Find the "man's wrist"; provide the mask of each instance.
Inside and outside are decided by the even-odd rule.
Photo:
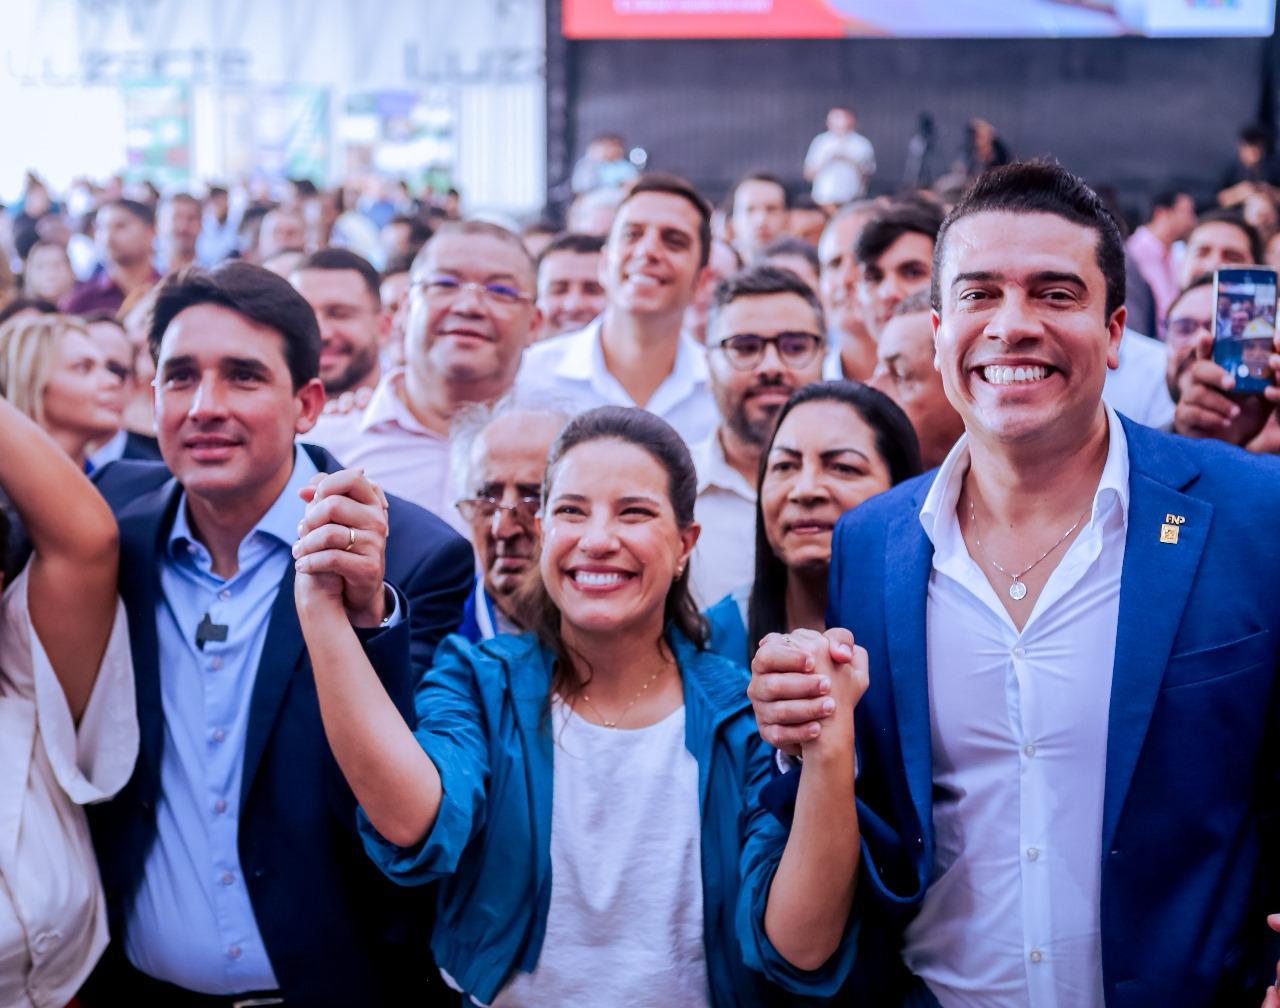
[[[349,616],[353,626],[363,629],[374,629],[386,626],[390,621],[396,609],[396,601],[391,587],[384,582],[376,594],[370,606],[361,612],[354,612]]]

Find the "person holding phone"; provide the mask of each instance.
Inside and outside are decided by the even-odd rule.
[[[524,635],[502,635],[473,646],[457,635],[445,641],[417,691],[415,728],[406,726],[340,612],[348,530],[326,523],[321,505],[341,511],[353,527],[382,520],[377,493],[343,473],[325,477],[308,491],[312,501],[297,548],[296,601],[331,749],[361,803],[361,826],[370,858],[391,878],[406,887],[439,880],[438,914],[431,946],[445,979],[476,1002],[503,1008],[538,1005],[751,1006],[794,1004],[745,967],[734,940],[740,825],[771,768],[770,752],[756,733],[745,694],[746,670],[703,649],[705,626],[689,596],[687,563],[700,529],[693,519],[697,479],[688,449],[667,422],[640,409],[605,406],[573,419],[553,444],[547,464],[541,520],[540,580],[531,587]]]

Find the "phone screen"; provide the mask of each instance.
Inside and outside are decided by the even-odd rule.
[[[1235,377],[1235,390],[1244,393],[1260,393],[1273,381],[1268,361],[1274,350],[1277,290],[1276,270],[1260,267],[1219,269],[1215,274],[1214,360]]]

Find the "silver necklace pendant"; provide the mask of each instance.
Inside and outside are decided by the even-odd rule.
[[[1013,600],[1018,601],[1022,600],[1027,595],[1027,589],[1024,583],[1015,578],[1009,587],[1008,593]]]

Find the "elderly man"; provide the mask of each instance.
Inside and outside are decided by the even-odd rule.
[[[758,265],[738,273],[717,288],[708,331],[707,354],[711,388],[720,423],[709,437],[691,448],[699,479],[695,515],[702,529],[690,566],[691,588],[696,601],[706,608],[728,593],[749,586],[754,573],[754,538],[756,491],[760,457],[779,411],[796,388],[820,380],[825,340],[823,315],[816,294],[790,270]]]
[[[569,417],[541,403],[534,406],[509,397],[490,407],[479,405],[466,409],[454,423],[452,441],[456,485],[465,489],[455,506],[468,525],[480,572],[465,607],[459,632],[474,642],[521,629],[514,610],[518,592],[530,576],[537,577],[539,537],[536,517],[541,503],[542,480],[551,444]]]

